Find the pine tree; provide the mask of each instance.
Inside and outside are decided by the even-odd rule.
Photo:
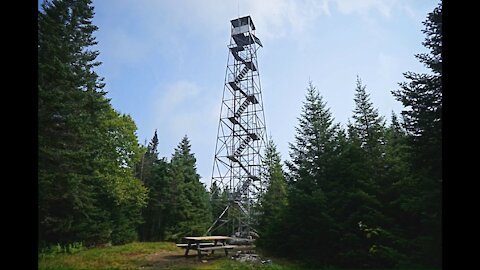
[[[291,153],[290,151],[291,162],[287,162],[290,178],[294,181],[304,175],[310,175],[309,180],[305,179],[299,185],[305,185],[305,190],[309,190],[310,194],[316,186],[322,184],[325,180],[328,168],[327,164],[334,146],[332,143],[335,133],[339,125],[333,125],[333,119],[330,112],[322,98],[311,81],[307,89],[306,100],[303,105],[301,117],[298,120],[300,125],[296,128],[295,144],[290,144]]]
[[[226,208],[228,204],[227,192],[219,186],[213,181],[210,188],[210,206],[211,204],[213,222],[216,222],[212,228],[215,232],[215,234],[222,235],[226,235],[231,234],[230,228],[227,226],[222,226],[225,225],[224,221],[228,214],[229,213],[225,212],[221,219],[217,220]]]
[[[349,131],[351,147],[351,153],[357,158],[352,158],[350,162],[358,165],[353,172],[354,182],[359,191],[363,192],[366,197],[368,193],[369,201],[376,205],[380,205],[379,198],[384,187],[392,185],[385,177],[385,171],[386,167],[384,158],[385,152],[385,123],[383,117],[379,116],[378,111],[370,100],[370,96],[366,91],[366,86],[362,84],[361,79],[357,76],[355,95],[354,99],[355,103],[355,108],[353,111],[353,122],[349,126]],[[379,207],[372,206],[376,211],[380,211]],[[368,211],[372,212],[372,208]]]
[[[282,237],[286,232],[283,225],[285,221],[285,212],[288,205],[287,196],[287,186],[281,164],[281,158],[276,146],[272,140],[269,140],[265,152],[265,156],[267,171],[267,175],[266,176],[268,185],[266,193],[261,198],[260,214],[258,224],[260,237],[257,242],[258,245],[270,253],[279,254],[283,247],[284,242]]]
[[[91,215],[94,211],[99,217],[107,215],[95,203],[94,195],[95,190],[88,182],[92,174],[92,163],[87,159],[93,155],[87,141],[91,135],[88,122],[92,120],[88,112],[89,107],[94,107],[92,100],[99,97],[92,92],[97,89],[92,89],[91,84],[82,83],[82,74],[75,73],[88,56],[83,52],[84,48],[91,46],[94,42],[88,39],[79,39],[83,36],[82,31],[86,31],[87,35],[95,29],[91,26],[92,11],[71,1],[55,1],[42,3],[44,12],[39,14],[38,22],[39,26],[38,50],[39,70],[39,105],[39,218],[39,232],[40,241],[64,243],[74,241],[80,241],[81,227],[83,222],[79,219],[87,213]],[[106,224],[93,226],[98,235],[102,229],[106,235]],[[90,93],[82,91],[89,86]],[[103,87],[95,81],[99,89]],[[85,70],[92,70],[85,65]],[[84,24],[79,23],[83,18]],[[91,61],[90,65],[96,64]]]
[[[95,61],[99,51],[90,50],[96,43],[93,32],[98,28],[92,24],[93,8],[89,0],[73,0],[55,1],[42,3],[42,11],[38,15],[38,125],[39,156],[38,165],[39,203],[39,240],[41,244],[83,242],[87,245],[111,242],[120,242],[127,238],[133,239],[139,210],[144,202],[145,191],[140,183],[133,178],[133,162],[140,156],[135,134],[136,127],[130,117],[121,115],[114,111],[105,96],[102,80],[93,69],[101,63]]]
[[[350,127],[350,134],[354,136],[360,140],[361,147],[365,149],[370,156],[379,154],[378,148],[384,142],[384,129],[383,131],[384,123],[384,119],[378,115],[378,110],[373,107],[373,104],[370,100],[369,94],[366,91],[366,86],[362,84],[361,79],[357,76],[355,95],[354,99],[356,106],[353,112],[354,112],[353,118],[354,122]]]
[[[335,264],[341,267],[393,267],[397,262],[391,255],[397,251],[391,248],[390,220],[385,214],[385,208],[391,198],[385,195],[385,189],[389,188],[393,182],[387,172],[387,166],[385,158],[385,128],[383,118],[379,116],[378,111],[374,107],[361,80],[357,77],[353,123],[349,121],[348,130],[348,138],[340,132],[337,137],[339,147],[335,164],[337,174],[336,178],[339,183],[338,192],[330,194],[332,198],[332,207],[337,210],[333,214],[342,232],[336,247],[338,251],[335,257]]]
[[[296,129],[295,143],[290,145],[290,155],[291,161],[286,163],[289,170],[288,179],[289,183],[288,202],[289,203],[286,216],[286,228],[290,235],[287,240],[286,250],[290,252],[289,256],[305,259],[316,265],[328,265],[331,258],[335,251],[330,248],[338,236],[336,230],[336,225],[329,212],[326,193],[330,192],[333,186],[329,178],[331,172],[333,155],[335,147],[334,137],[339,125],[333,123],[333,119],[329,110],[316,88],[309,82],[306,97],[299,120],[299,125]],[[308,239],[310,249],[299,249],[298,247],[305,247],[304,242]]]
[[[411,262],[415,265],[419,265],[423,267],[441,267],[441,251],[442,243],[441,230],[442,210],[441,206],[442,190],[442,83],[442,2],[428,16],[424,22],[426,38],[422,44],[429,49],[429,53],[415,55],[432,72],[428,74],[422,74],[411,72],[403,73],[408,82],[399,83],[401,89],[392,92],[398,101],[402,102],[405,108],[402,112],[408,136],[411,164],[413,173],[409,179],[400,183],[398,187],[408,192],[403,193],[400,199],[405,219],[416,221],[411,224],[404,224],[403,229],[409,244],[406,248],[410,253]]]
[[[217,218],[222,212],[224,207],[220,202],[221,195],[221,191],[220,187],[215,183],[217,182],[213,182],[210,187],[210,203],[212,207],[212,214],[213,218]]]
[[[170,179],[174,196],[172,203],[171,210],[172,223],[168,230],[168,239],[177,240],[184,236],[191,235],[203,235],[212,223],[211,208],[209,201],[209,196],[204,185],[200,181],[200,177],[196,170],[196,159],[191,151],[190,143],[187,136],[185,136],[175,150],[171,160],[171,164]]]
[[[396,99],[402,103],[406,109],[402,113],[405,119],[406,129],[410,136],[412,146],[416,149],[414,157],[416,168],[425,170],[429,177],[435,178],[435,181],[441,181],[441,160],[442,122],[442,54],[442,3],[429,14],[428,18],[424,23],[426,28],[422,31],[428,36],[422,44],[427,48],[430,49],[430,53],[417,54],[416,57],[431,70],[432,74],[422,74],[411,72],[404,73],[405,78],[410,82],[403,82],[399,84],[401,88],[392,92]]]
[[[139,229],[139,236],[142,241],[160,241],[164,239],[167,221],[168,195],[168,177],[169,165],[165,158],[158,159],[158,137],[156,129],[152,139],[146,148],[145,152],[141,160],[137,165],[137,176],[144,184],[148,189],[148,202],[147,207],[143,210],[142,214],[144,222]]]
[[[386,129],[385,136],[386,140],[385,149],[385,158],[387,166],[387,172],[391,175],[386,178],[396,179],[392,184],[394,185],[403,178],[408,178],[411,172],[411,168],[410,164],[411,158],[411,150],[408,144],[408,140],[407,133],[403,127],[404,126],[396,114],[392,111],[390,126]]]

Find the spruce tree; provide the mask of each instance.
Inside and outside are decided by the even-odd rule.
[[[385,123],[383,117],[379,116],[378,109],[374,108],[373,104],[370,100],[370,96],[366,91],[366,86],[362,84],[361,79],[357,76],[354,102],[355,100],[355,108],[353,111],[353,122],[348,125],[348,132],[350,136],[351,151],[357,151],[357,153],[349,152],[357,156],[351,162],[359,164],[354,173],[355,182],[360,189],[373,197],[379,198],[383,185],[388,186],[392,183],[385,183],[385,161],[384,157],[385,153]]]
[[[144,184],[148,189],[148,203],[146,208],[142,212],[144,222],[139,229],[139,236],[142,241],[160,241],[164,239],[167,220],[168,198],[168,181],[167,177],[170,164],[169,165],[165,158],[159,159],[157,147],[159,142],[158,139],[157,132],[155,129],[154,136],[146,148],[142,158],[137,165],[137,176]]]
[[[303,105],[302,113],[299,119],[299,124],[296,128],[295,143],[290,144],[290,155],[291,161],[287,162],[289,187],[288,198],[288,207],[286,217],[286,230],[291,233],[287,238],[287,246],[284,252],[289,251],[286,255],[298,258],[303,258],[316,265],[328,265],[334,252],[331,248],[337,238],[336,225],[329,212],[327,193],[331,191],[333,186],[329,178],[331,172],[333,155],[335,147],[334,137],[339,125],[333,123],[333,118],[325,103],[314,85],[310,81],[307,89],[306,100]],[[298,247],[304,247],[305,240],[309,242],[309,248],[305,249]]]
[[[378,147],[384,142],[384,119],[378,115],[378,109],[374,108],[369,95],[366,91],[366,86],[362,84],[361,79],[357,76],[354,102],[355,100],[355,106],[353,118],[354,122],[350,127],[351,131],[350,134],[353,135],[359,139],[362,148],[366,150],[369,155],[379,155]]]
[[[284,242],[282,237],[286,232],[284,227],[285,217],[285,212],[288,205],[287,196],[287,186],[281,164],[281,159],[280,154],[277,150],[276,146],[272,140],[269,140],[265,152],[265,158],[267,170],[267,174],[266,176],[268,185],[266,193],[261,197],[260,214],[258,222],[258,226],[260,238],[258,239],[257,244],[268,252],[276,254],[280,254],[280,252],[284,247]]]
[[[185,136],[175,150],[171,160],[171,165],[170,178],[172,189],[174,195],[172,208],[172,222],[168,230],[168,239],[177,240],[184,236],[191,235],[204,235],[212,221],[212,215],[208,192],[206,190],[204,185],[200,181],[200,177],[196,170],[196,159],[191,151],[191,146],[187,136]]]
[[[338,128],[338,124],[333,125],[333,118],[323,99],[311,81],[309,85],[307,89],[306,100],[303,105],[301,117],[298,118],[299,124],[296,128],[295,143],[289,143],[291,162],[286,162],[289,169],[289,174],[294,182],[303,176],[313,176],[308,179],[304,179],[298,185],[304,186],[305,190],[309,190],[310,195],[314,188],[321,184],[325,184],[328,167],[327,165],[331,156],[332,150],[334,149],[333,140],[335,132]]]
[[[391,187],[392,182],[386,173],[385,150],[385,129],[383,117],[380,117],[373,105],[366,90],[366,86],[362,84],[361,80],[357,77],[355,96],[355,106],[353,118],[353,122],[349,121],[348,130],[348,137],[339,132],[338,141],[339,148],[335,165],[338,171],[342,171],[336,176],[340,183],[337,195],[332,194],[332,205],[337,211],[332,214],[341,228],[342,233],[337,245],[337,253],[335,257],[335,264],[341,267],[393,267],[396,263],[394,259],[390,258],[391,248],[389,244],[390,227],[389,218],[384,215],[387,200],[384,195],[385,188]]]
[[[133,176],[133,162],[140,156],[135,134],[136,127],[130,117],[119,114],[113,110],[103,90],[104,84],[93,68],[101,64],[95,60],[99,52],[91,49],[96,43],[93,32],[98,28],[92,24],[93,8],[90,0],[70,0],[58,1],[54,0],[42,3],[42,10],[38,15],[38,140],[39,228],[39,240],[41,245],[46,244],[80,242],[89,245],[133,240],[139,209],[144,205],[145,191],[142,186]]]
[[[402,181],[406,181],[405,178],[409,178],[412,170],[410,165],[411,157],[411,149],[408,143],[408,136],[403,124],[395,113],[392,111],[390,124],[385,133],[386,144],[385,145],[385,160],[388,174],[387,178],[394,179],[391,184],[390,189],[395,185]]]
[[[221,202],[220,200],[221,196],[221,191],[220,187],[215,183],[217,182],[213,182],[210,187],[210,203],[212,207],[212,218],[216,218],[222,213],[224,206]]]
[[[108,237],[108,220],[103,220],[103,224],[94,224],[81,216],[109,216],[96,204],[95,195],[96,190],[89,182],[93,173],[92,150],[88,141],[93,135],[89,126],[93,119],[89,113],[89,107],[94,107],[99,98],[92,83],[99,88],[103,87],[95,80],[85,84],[81,74],[76,73],[81,67],[82,62],[86,71],[91,71],[90,65],[96,65],[92,60],[85,65],[88,55],[84,49],[94,44],[92,40],[82,37],[91,33],[96,29],[90,24],[93,13],[89,8],[74,1],[53,1],[42,3],[43,12],[39,13],[38,21],[39,27],[38,46],[39,74],[38,86],[39,90],[38,102],[39,138],[39,234],[41,242],[53,243],[57,242],[64,243],[82,240],[82,227],[91,227],[98,237]],[[83,92],[87,88],[90,92]]]
[[[442,51],[442,6],[441,3],[428,15],[428,19],[424,21],[426,38],[422,44],[427,48],[430,49],[430,53],[417,54],[416,57],[432,72],[429,74],[421,74],[413,72],[407,72],[403,74],[408,81],[399,84],[402,89],[391,91],[398,101],[402,102],[405,108],[402,112],[405,120],[406,129],[410,136],[411,144],[416,149],[414,157],[415,167],[422,170],[437,181],[441,181],[441,160],[442,122]]]
[[[409,244],[406,249],[410,251],[409,257],[414,266],[431,267],[441,267],[441,253],[442,241],[441,230],[442,210],[441,205],[442,189],[442,73],[442,2],[430,13],[424,22],[425,28],[423,32],[426,36],[425,41],[422,43],[430,52],[415,55],[432,73],[422,74],[411,72],[404,73],[405,78],[409,81],[400,83],[400,90],[391,91],[398,101],[402,102],[405,108],[402,112],[405,122],[411,156],[411,164],[413,173],[408,181],[401,182],[399,188],[409,190],[400,197],[405,219],[412,220],[412,224],[404,224],[404,232]]]
[[[213,222],[216,222],[212,228],[215,234],[222,235],[227,235],[231,234],[231,229],[227,226],[223,226],[228,213],[224,213],[221,219],[217,220],[226,208],[228,204],[227,192],[219,186],[214,181],[210,187],[210,206],[211,204]]]

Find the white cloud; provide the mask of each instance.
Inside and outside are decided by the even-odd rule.
[[[330,13],[327,0],[318,1],[308,0],[301,1],[285,0],[264,0],[260,1],[250,0],[245,2],[246,8],[251,14],[254,21],[259,29],[268,29],[268,31],[262,31],[262,37],[266,39],[272,39],[284,37],[295,36],[303,33],[312,25],[314,20],[323,15],[330,15]]]
[[[128,12],[140,20],[146,31],[150,32],[157,37],[168,38],[167,34],[173,31],[182,31],[199,33],[203,32],[208,35],[223,33],[229,28],[228,21],[239,16],[251,15],[258,29],[263,29],[261,36],[265,39],[272,39],[294,35],[305,30],[318,16],[330,14],[328,0],[317,1],[313,0],[230,0],[226,1],[218,0],[194,0],[160,1],[136,0],[138,1],[120,1],[120,6],[124,7],[128,6]]]
[[[401,10],[409,16],[413,15],[408,3],[396,0],[247,0],[180,0],[174,1],[127,0],[115,2],[117,12],[113,14],[103,14],[103,16],[120,18],[127,17],[107,32],[101,44],[110,44],[108,50],[104,50],[105,54],[109,53],[109,58],[119,62],[124,62],[128,64],[139,63],[154,52],[164,56],[181,54],[190,44],[183,44],[179,36],[191,36],[195,42],[218,44],[224,44],[228,38],[229,20],[239,16],[251,15],[257,27],[259,37],[266,45],[269,41],[284,38],[289,39],[304,40],[309,37],[314,27],[318,27],[317,20],[323,16],[332,16],[334,11],[344,14],[358,14],[369,23],[373,23],[372,11],[378,13],[385,18],[389,18],[395,13],[394,9]],[[129,33],[125,29],[127,25],[131,26]]]
[[[169,156],[173,151],[173,149],[184,135],[188,136],[191,142],[193,152],[197,158],[198,170],[199,174],[205,179],[201,180],[208,184],[215,143],[216,131],[220,107],[220,101],[217,96],[208,93],[206,89],[190,81],[181,80],[166,85],[160,86],[156,92],[157,97],[152,100],[152,117],[148,118],[153,122],[150,126],[158,128],[159,139],[164,142],[160,150],[161,156]]]
[[[335,2],[337,7],[340,12],[346,14],[357,13],[361,15],[367,15],[371,10],[375,10],[379,12],[383,16],[387,18],[391,16],[391,12],[395,5],[397,4],[398,0],[331,0]]]
[[[353,102],[349,92],[354,82],[354,74],[375,74],[365,78],[370,84],[369,89],[383,92],[378,95],[372,94],[379,106],[387,106],[388,114],[393,106],[386,102],[392,99],[389,92],[401,79],[401,72],[408,70],[404,59],[393,49],[384,48],[383,55],[378,48],[391,35],[386,35],[389,25],[381,25],[386,19],[396,23],[399,14],[408,18],[415,15],[424,16],[413,4],[413,0],[189,0],[164,1],[147,0],[116,0],[112,1],[95,1],[95,5],[102,6],[100,17],[105,27],[100,29],[104,38],[99,41],[102,46],[102,60],[110,72],[117,69],[124,72],[117,76],[105,73],[107,79],[118,80],[118,85],[134,85],[139,88],[130,90],[131,95],[142,95],[142,91],[153,92],[154,97],[147,101],[130,106],[145,118],[143,126],[149,139],[154,129],[158,129],[161,156],[169,156],[184,134],[188,135],[197,158],[199,172],[207,181],[210,176],[221,101],[221,95],[230,25],[230,20],[239,16],[251,15],[257,27],[257,34],[266,46],[259,56],[264,95],[268,131],[280,147],[284,159],[289,157],[287,143],[293,141],[294,129],[309,74],[327,97],[326,101],[336,109],[336,119],[346,120],[351,111],[348,105]],[[348,30],[355,27],[350,24],[366,21],[368,31],[358,43],[363,46],[345,45],[352,34]],[[368,56],[369,61],[364,61],[355,55]],[[143,85],[150,78],[155,78],[154,82]],[[148,101],[149,107],[139,108]],[[142,77],[138,77],[132,71],[140,73]],[[329,91],[338,93],[328,95]],[[341,56],[333,60],[332,56]],[[365,73],[361,63],[365,64]],[[145,76],[149,71],[153,75]]]

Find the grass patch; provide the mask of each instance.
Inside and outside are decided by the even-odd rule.
[[[67,270],[90,269],[107,269],[111,270],[118,269],[139,269],[142,264],[146,263],[145,257],[160,250],[173,251],[179,250],[174,243],[162,242],[135,242],[130,244],[115,246],[89,249],[78,252],[74,254],[58,254],[54,256],[39,258],[39,270]]]
[[[72,254],[64,253],[51,254],[48,256],[39,255],[39,270],[87,270],[92,269],[113,270],[136,269],[146,269],[150,270],[159,269],[184,270],[216,270],[220,269],[247,270],[259,269],[264,270],[288,270],[292,269],[307,270],[307,268],[303,268],[298,264],[281,259],[268,257],[273,262],[264,264],[258,263],[239,262],[230,259],[230,256],[226,257],[204,258],[209,262],[205,263],[199,262],[195,256],[184,259],[182,255],[183,249],[176,247],[175,243],[163,242],[135,242],[130,244],[108,247],[85,249],[76,252]],[[175,254],[180,254],[180,259],[174,260],[174,262],[167,265],[158,265],[152,261],[152,255],[164,251],[171,251]]]

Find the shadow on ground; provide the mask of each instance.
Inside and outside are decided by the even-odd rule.
[[[160,251],[153,254],[148,255],[142,263],[141,265],[142,269],[163,269],[184,267],[188,268],[193,266],[214,264],[215,261],[226,257],[224,253],[219,253],[204,255],[200,260],[195,252],[195,254],[189,254],[187,258],[184,255],[184,251]]]

